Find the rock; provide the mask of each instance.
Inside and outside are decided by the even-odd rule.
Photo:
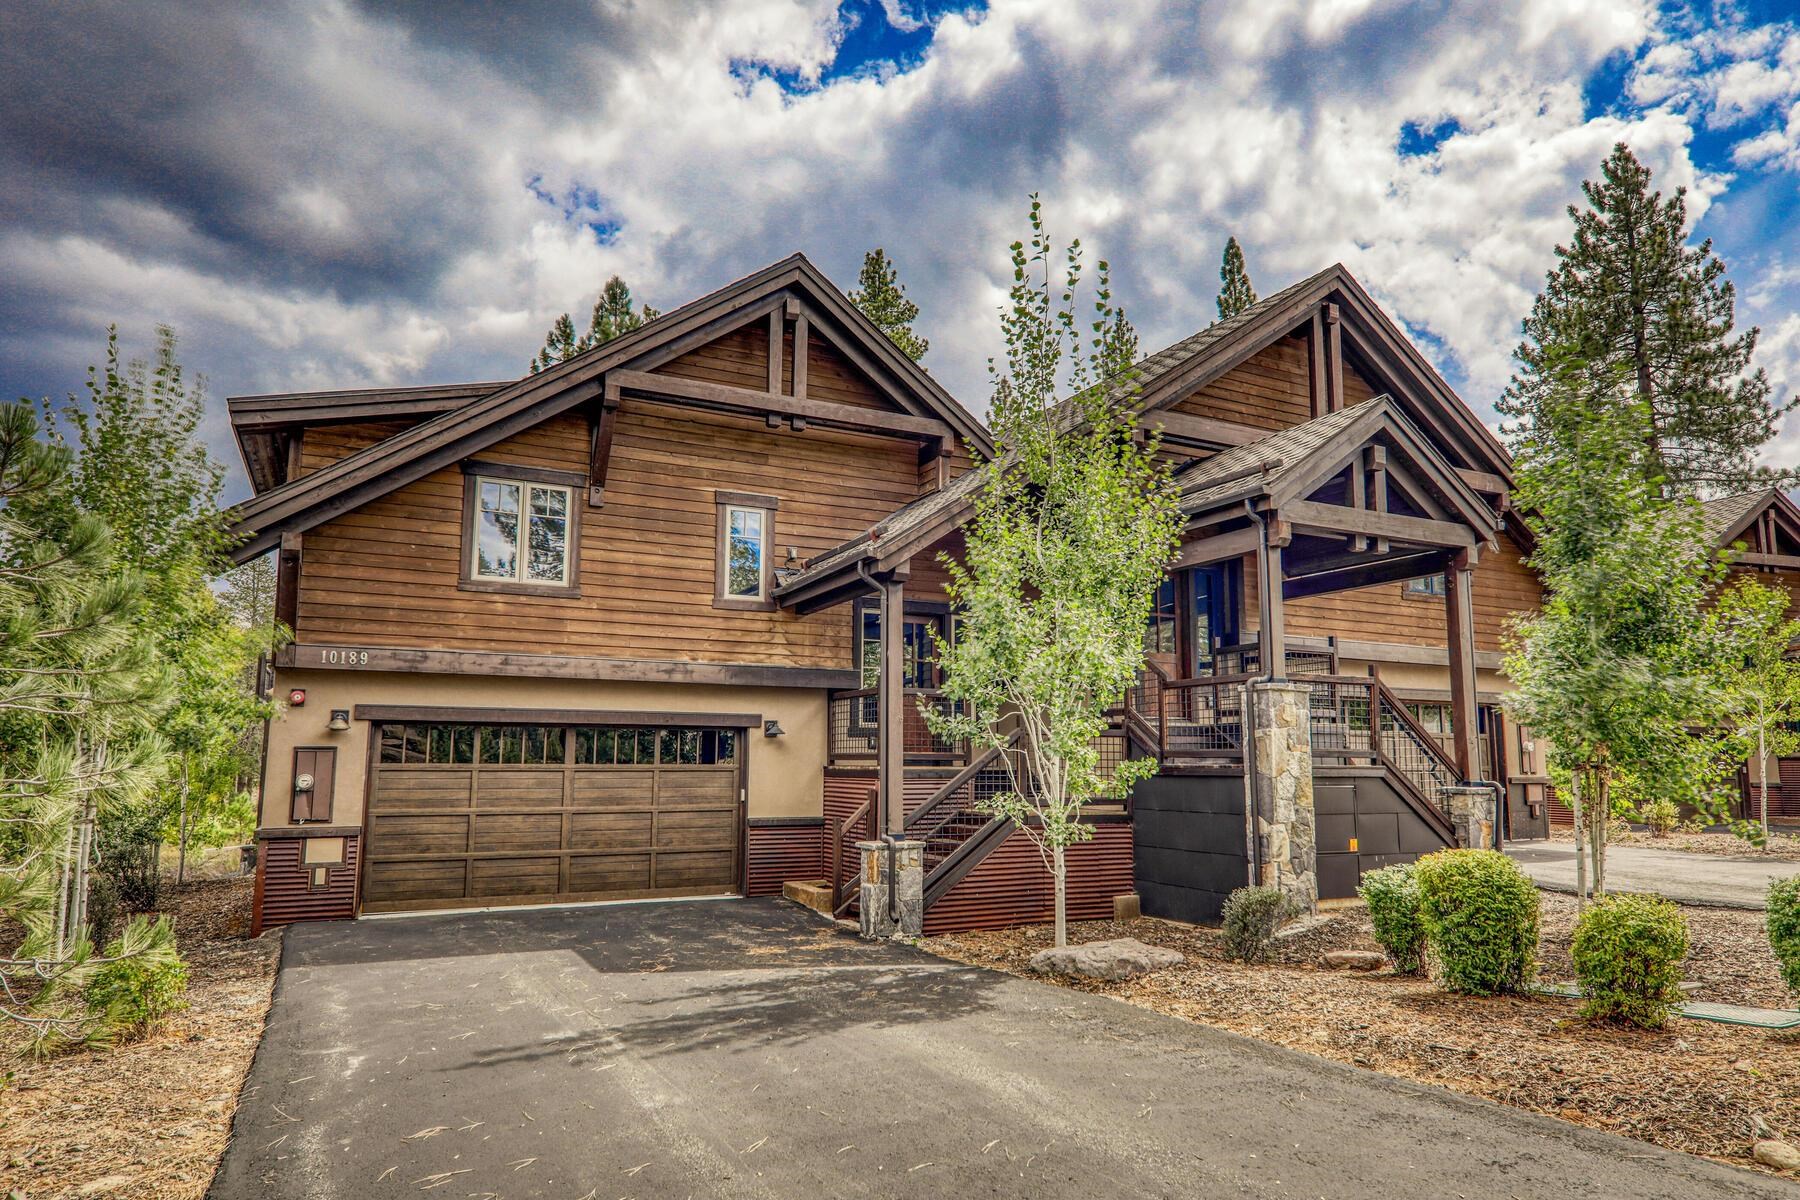
[[[1148,946],[1134,939],[1126,938],[1043,950],[1030,959],[1030,967],[1038,973],[1074,976],[1107,981],[1120,981],[1136,978],[1158,969],[1184,962],[1183,954],[1165,948]]]
[[[1388,961],[1385,955],[1379,952],[1363,950],[1335,950],[1324,953],[1321,960],[1322,965],[1329,969],[1346,969],[1356,971],[1375,971],[1384,968]]]
[[[1756,1162],[1784,1172],[1800,1171],[1800,1149],[1786,1142],[1768,1139],[1755,1142],[1752,1155]]]

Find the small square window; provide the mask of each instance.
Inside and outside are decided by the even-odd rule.
[[[1404,585],[1404,594],[1411,596],[1440,597],[1446,596],[1446,579],[1443,573],[1407,580]]]

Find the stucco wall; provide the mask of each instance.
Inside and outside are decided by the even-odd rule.
[[[353,719],[350,731],[332,734],[327,728],[332,708],[354,710],[357,704],[734,713],[754,713],[780,722],[785,736],[770,739],[754,728],[748,738],[748,817],[816,817],[822,814],[822,774],[827,748],[827,693],[814,689],[642,683],[289,669],[277,672],[275,698],[284,701],[293,688],[306,689],[305,706],[288,709],[270,725],[267,774],[261,823],[264,827],[289,824],[293,778],[293,749],[304,746],[338,748],[332,825],[361,825],[371,723]]]

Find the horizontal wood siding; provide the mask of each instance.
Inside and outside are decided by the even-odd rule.
[[[254,921],[262,929],[299,921],[345,919],[355,916],[356,886],[360,861],[360,836],[345,834],[345,862],[327,867],[328,887],[314,889],[311,885],[311,869],[303,863],[304,838],[270,838],[259,842],[259,908]]]
[[[1197,392],[1172,406],[1173,411],[1225,420],[1273,432],[1312,419],[1308,348],[1305,339],[1290,335],[1263,349]]]
[[[1375,386],[1364,376],[1352,366],[1346,363],[1343,369],[1343,386],[1345,407],[1353,406],[1374,398],[1377,393]]]
[[[753,821],[749,827],[747,837],[747,895],[780,895],[784,882],[823,879],[827,873],[826,830],[822,822],[799,824],[759,824]]]
[[[338,425],[323,425],[310,427],[302,434],[298,478],[315,472],[339,460],[411,427],[417,421],[395,421],[391,422],[368,422]]]
[[[924,929],[928,935],[1047,922],[1053,920],[1054,887],[1037,848],[1025,834],[1016,830],[927,912]],[[1132,827],[1128,821],[1096,822],[1094,839],[1071,847],[1067,853],[1068,882],[1067,915],[1070,921],[1112,919],[1114,897],[1134,892]]]
[[[1442,597],[1406,595],[1404,584],[1398,582],[1289,601],[1286,607],[1288,633],[1300,636],[1325,636],[1446,647],[1445,608]],[[1542,593],[1536,577],[1524,563],[1519,548],[1503,534],[1497,551],[1485,552],[1475,571],[1473,598],[1476,649],[1499,652],[1507,623],[1515,613],[1534,611]],[[1254,628],[1256,608],[1254,560],[1246,560],[1246,625]]]
[[[306,533],[300,593],[299,641],[341,644],[827,667],[851,664],[851,624],[838,609],[802,617],[779,611],[715,609],[716,489],[777,495],[771,546],[778,565],[791,545],[804,560],[860,532],[917,495],[916,450],[911,443],[811,429],[799,434],[732,417],[628,400],[620,410],[603,509],[580,506],[579,598],[460,591],[463,479],[458,469],[442,470]],[[585,419],[559,417],[482,452],[483,460],[584,472],[589,433]]]

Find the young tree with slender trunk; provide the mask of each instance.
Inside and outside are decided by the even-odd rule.
[[[1715,710],[1710,723],[1719,786],[1701,810],[1729,824],[1736,833],[1769,849],[1768,762],[1800,751],[1800,734],[1794,731],[1800,719],[1800,662],[1789,655],[1800,640],[1800,621],[1790,615],[1790,595],[1783,589],[1769,587],[1753,575],[1738,575],[1718,594],[1700,626],[1698,639],[1700,666],[1710,677]],[[1732,819],[1728,797],[1735,793],[1736,765],[1751,761],[1758,785],[1759,807],[1750,820]]]
[[[1568,207],[1574,227],[1570,244],[1556,246],[1557,263],[1524,323],[1524,340],[1515,353],[1521,365],[1499,407],[1509,417],[1528,418],[1547,402],[1567,364],[1556,358],[1561,351],[1576,354],[1599,376],[1624,378],[1626,387],[1607,390],[1609,403],[1641,405],[1649,415],[1638,457],[1644,478],[1658,478],[1674,492],[1733,492],[1793,482],[1797,473],[1758,466],[1756,456],[1800,398],[1774,403],[1765,373],[1750,369],[1759,332],[1755,327],[1734,335],[1734,290],[1709,240],[1688,246],[1684,188],[1666,199],[1651,187],[1651,172],[1620,142],[1603,165],[1600,180],[1583,183],[1587,208]]]
[[[956,638],[938,643],[945,695],[969,708],[962,716],[923,709],[934,733],[1002,751],[1012,785],[985,807],[1010,821],[1038,848],[1054,884],[1056,945],[1066,945],[1067,850],[1094,835],[1081,813],[1089,802],[1125,796],[1156,764],[1138,759],[1104,772],[1098,752],[1109,710],[1135,681],[1145,662],[1144,633],[1156,589],[1179,542],[1178,500],[1155,438],[1135,442],[1128,373],[1118,357],[1131,339],[1110,296],[1107,264],[1101,262],[1090,337],[1084,338],[1075,298],[1083,276],[1079,241],[1059,254],[1046,230],[1041,204],[1032,196],[1029,242],[1012,245],[1013,287],[1003,321],[1005,356],[991,363],[995,452],[966,531],[966,557],[945,562],[956,619]],[[1016,729],[1024,732],[1019,754],[1005,753]],[[1066,385],[1075,398],[1058,402],[1059,388]]]
[[[1710,681],[1696,663],[1695,644],[1706,599],[1724,570],[1702,527],[1699,504],[1690,498],[1665,499],[1660,480],[1642,473],[1641,448],[1652,418],[1647,406],[1621,394],[1624,381],[1609,381],[1578,355],[1559,352],[1550,360],[1553,375],[1530,419],[1515,435],[1516,504],[1536,540],[1528,561],[1545,585],[1541,608],[1510,626],[1505,671],[1517,687],[1506,702],[1518,720],[1550,743],[1552,765],[1568,777],[1577,818],[1578,853],[1587,855],[1594,895],[1605,894],[1605,843],[1614,779],[1624,772],[1646,793],[1693,800],[1705,771],[1706,743],[1688,732],[1708,719]]]
[[[1234,236],[1228,238],[1223,254],[1220,272],[1221,288],[1217,298],[1217,312],[1221,320],[1235,316],[1255,303],[1257,297],[1248,274],[1245,259],[1240,245]]]
[[[920,312],[919,306],[906,297],[904,285],[899,282],[896,265],[880,247],[867,252],[859,273],[857,289],[849,293],[850,300],[904,353],[915,362],[920,361],[929,349],[929,341],[912,330]]]

